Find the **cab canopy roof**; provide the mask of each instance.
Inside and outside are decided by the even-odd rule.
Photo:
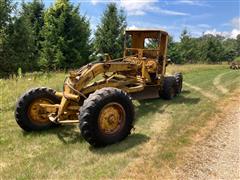
[[[125,33],[133,36],[134,35],[140,35],[140,34],[145,36],[145,38],[158,38],[159,36],[159,34],[164,34],[162,35],[168,36],[168,33],[166,31],[159,29],[129,29],[125,31]]]
[[[158,46],[163,47],[165,46],[163,45],[167,43],[168,33],[165,31],[158,29],[134,29],[132,30],[126,30],[125,33],[126,35],[130,35],[131,37],[131,48],[138,48],[142,49],[145,48],[145,45],[144,45],[146,41],[145,40],[149,38],[151,39],[155,39],[159,40],[159,42]]]

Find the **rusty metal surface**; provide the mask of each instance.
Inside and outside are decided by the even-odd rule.
[[[131,99],[138,100],[151,99],[155,99],[160,97],[159,94],[160,86],[146,86],[143,91],[135,93],[131,93],[130,96],[133,98]]]

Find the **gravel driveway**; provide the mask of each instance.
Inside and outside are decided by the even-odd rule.
[[[192,151],[184,156],[184,165],[175,169],[175,174],[178,179],[204,179],[211,180],[220,179],[233,180],[240,179],[240,97],[236,97],[233,107],[231,107],[229,111],[225,112],[224,120],[220,121],[217,126],[210,134],[205,140],[201,141],[193,147]]]

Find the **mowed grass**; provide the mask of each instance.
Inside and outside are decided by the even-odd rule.
[[[239,62],[240,62],[240,55],[239,57],[237,57],[233,60]]]
[[[1,102],[0,111],[0,179],[94,179],[107,178],[130,177],[129,174],[145,173],[150,176],[148,172],[140,171],[146,167],[138,167],[138,160],[144,159],[144,164],[149,164],[155,169],[160,169],[165,162],[174,163],[176,155],[179,149],[191,143],[191,135],[204,125],[211,115],[217,112],[216,105],[219,101],[214,101],[203,95],[202,93],[184,86],[183,93],[171,101],[166,101],[159,99],[154,100],[136,101],[134,103],[136,107],[136,120],[135,129],[131,135],[125,140],[117,144],[98,149],[91,148],[82,138],[78,127],[69,125],[50,130],[43,132],[38,132],[26,133],[19,128],[14,118],[14,112],[15,104],[19,96],[29,88],[43,86],[50,87],[58,90],[62,89],[63,80],[67,74],[61,73],[37,74],[28,74],[20,79],[16,78],[0,80],[0,98]],[[221,78],[221,84],[231,92],[240,88],[240,71],[229,70],[228,66],[224,65],[187,65],[183,66],[168,66],[168,73],[179,71],[184,72],[184,79],[187,83],[200,88],[204,91],[214,94],[221,98],[227,98],[229,94],[224,94],[214,86],[213,81],[218,75],[223,74]]]

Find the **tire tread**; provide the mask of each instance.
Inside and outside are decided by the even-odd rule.
[[[130,133],[133,126],[132,124],[134,119],[134,108],[130,97],[123,91],[119,89],[110,87],[108,88],[103,88],[94,92],[93,94],[89,95],[89,96],[84,102],[82,107],[80,108],[79,115],[81,133],[84,139],[94,146],[103,146],[109,144],[113,144],[111,143],[103,142],[103,140],[98,137],[96,133],[95,122],[96,124],[97,120],[93,118],[93,114],[95,113],[97,108],[99,108],[99,104],[103,103],[105,99],[109,97],[116,98],[121,98],[125,100],[125,102],[130,108],[129,112],[133,114],[129,115],[133,117],[130,118],[129,126],[127,128],[127,132],[122,138],[117,140],[116,142],[121,140],[128,136]],[[127,118],[126,121],[128,121]]]

